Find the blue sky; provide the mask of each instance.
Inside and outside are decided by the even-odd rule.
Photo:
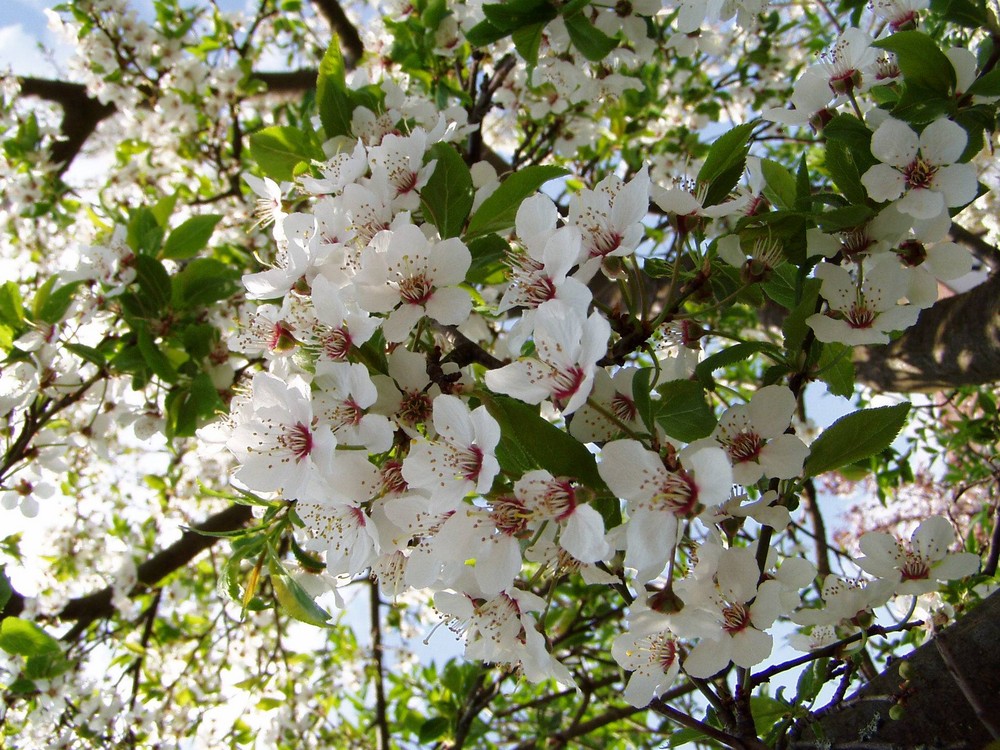
[[[0,5],[0,28],[19,24],[28,33],[37,35],[45,31],[46,21],[43,12],[44,8],[53,6],[55,3],[44,0],[8,0]]]
[[[48,29],[45,10],[60,4],[60,0],[0,0],[0,72],[10,71],[18,75],[57,76],[59,71],[50,56],[45,55],[38,47],[39,41],[51,50],[56,61],[65,59],[67,50],[57,48],[57,40]],[[153,0],[131,0],[130,4],[142,15],[151,14]],[[246,7],[248,0],[220,0],[219,5],[225,10],[233,10]]]

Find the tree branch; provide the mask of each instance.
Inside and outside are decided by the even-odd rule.
[[[60,80],[42,79],[28,76],[18,78],[22,95],[37,98],[57,104],[63,108],[64,113],[60,126],[64,138],[51,145],[50,160],[58,166],[58,174],[63,174],[83,148],[86,141],[95,131],[100,122],[112,116],[118,109],[111,103],[102,103],[88,94],[84,85]],[[265,83],[268,88],[267,94],[287,94],[307,91],[315,87],[318,73],[314,68],[285,72],[254,72],[252,77]]]
[[[947,665],[935,643],[927,642],[905,659],[900,659],[843,703],[821,710],[805,730],[803,738],[791,741],[790,748],[815,748],[820,741],[826,747],[838,747],[862,738],[883,747],[939,747],[981,749],[993,738],[970,703],[993,706],[1000,691],[1000,651],[991,646],[1000,639],[1000,595],[995,593],[944,631],[951,668]],[[903,708],[903,718],[893,721],[888,710],[897,705]],[[951,675],[958,671],[972,697],[956,684]],[[909,665],[902,676],[897,665],[902,663]]]
[[[755,750],[764,745],[755,740],[748,742],[694,718],[685,713],[666,704],[660,697],[652,701],[650,706],[652,710],[681,725],[698,731],[722,744],[735,750]]]
[[[245,505],[235,504],[185,531],[179,540],[146,560],[137,569],[137,585],[130,591],[129,596],[136,596],[148,587],[152,587],[165,577],[186,565],[199,554],[213,546],[220,537],[206,536],[198,532],[221,532],[238,530],[252,518],[251,508]],[[108,586],[98,591],[71,600],[55,615],[56,619],[77,623],[63,639],[68,640],[82,632],[94,621],[111,616],[114,612],[112,587]],[[24,596],[15,591],[1,613],[3,617],[20,615],[24,608]]]
[[[391,734],[389,725],[387,704],[384,683],[383,647],[381,623],[381,604],[377,581],[370,578],[369,583],[370,607],[370,631],[372,642],[372,659],[375,671],[374,682],[376,700],[375,719],[377,738],[376,747],[380,750],[389,750]]]
[[[339,37],[342,54],[348,67],[352,67],[362,58],[364,51],[363,44],[357,29],[347,16],[337,0],[313,0],[313,4]]]
[[[252,78],[266,84],[268,88],[267,93],[276,94],[302,93],[316,87],[318,75],[318,70],[306,68],[293,71],[284,71],[276,72],[264,71],[252,73]]]
[[[966,245],[979,261],[988,266],[994,272],[1000,268],[1000,250],[982,239],[982,235],[974,233],[953,221],[949,231],[951,236],[956,242]]]
[[[994,274],[982,284],[964,293],[942,300],[922,311],[916,324],[905,331],[899,339],[884,347],[858,348],[854,354],[858,380],[881,390],[894,392],[935,391],[966,385],[982,385],[1000,380],[1000,274]]]
[[[30,77],[18,77],[22,95],[36,97],[59,104],[64,112],[60,128],[65,139],[56,142],[51,148],[50,157],[52,162],[59,165],[58,174],[62,174],[67,169],[100,122],[115,112],[115,105],[102,102],[87,95],[85,85]]]

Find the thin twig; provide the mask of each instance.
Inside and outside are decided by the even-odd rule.
[[[370,619],[372,646],[372,658],[374,669],[376,707],[375,720],[377,732],[377,747],[381,750],[389,750],[391,734],[388,721],[388,712],[384,682],[384,668],[383,659],[384,653],[381,624],[381,604],[377,581],[370,579]]]
[[[818,503],[815,484],[810,477],[804,482],[802,495],[805,501],[805,508],[813,527],[813,537],[815,546],[817,569],[818,574],[822,580],[831,574],[830,556],[824,519]]]
[[[1000,561],[1000,501],[998,503],[994,513],[994,527],[992,531],[988,558],[983,568],[983,574],[991,577],[995,575]]]
[[[876,635],[884,636],[896,632],[907,631],[923,625],[923,621],[917,620],[886,627],[875,625],[869,627],[866,631],[857,633],[849,637],[815,650],[802,656],[774,666],[753,675],[750,681],[751,688],[768,681],[771,677],[815,660],[828,656],[834,656],[845,646],[871,636]]]
[[[746,750],[749,746],[740,738],[716,728],[664,703],[661,699],[655,699],[650,703],[650,708],[660,714],[685,727],[696,730],[728,747],[740,750]]]

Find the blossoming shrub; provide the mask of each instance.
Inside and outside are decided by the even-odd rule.
[[[3,400],[11,444],[2,471],[5,507],[36,515],[53,491],[35,466],[62,472],[58,459],[46,464],[42,429],[100,382],[129,384],[146,402],[122,412],[140,441],[160,431],[170,440],[225,446],[234,494],[205,490],[255,508],[251,527],[202,531],[232,538],[219,578],[243,619],[266,610],[342,634],[344,595],[371,577],[374,622],[380,624],[380,598],[413,606],[418,623],[437,618],[463,637],[466,665],[443,671],[447,698],[395,676],[401,739],[504,745],[504,733],[475,717],[517,675],[566,701],[590,695],[611,706],[616,688],[636,711],[651,705],[695,734],[723,742],[779,741],[795,719],[808,720],[831,668],[787,697],[750,696],[753,675],[775,654],[778,621],[797,625],[793,646],[861,660],[839,650],[869,634],[879,608],[896,598],[928,595],[950,581],[954,603],[975,599],[980,549],[959,550],[952,523],[939,515],[923,521],[906,544],[883,532],[860,538],[861,558],[833,567],[813,480],[835,470],[886,469],[911,406],[906,402],[855,409],[816,435],[805,414],[809,384],[845,398],[856,394],[852,348],[888,343],[937,300],[936,285],[972,268],[969,253],[945,238],[968,204],[987,192],[976,169],[997,112],[996,17],[974,1],[928,12],[925,3],[841,3],[833,10],[843,28],[814,63],[772,56],[771,41],[795,28],[808,38],[821,24],[807,4],[768,9],[766,2],[627,4],[520,2],[487,4],[416,3],[383,18],[369,56],[347,55],[335,36],[319,63],[314,98],[256,121],[247,141],[251,174],[241,175],[242,136],[227,197],[245,191],[257,204],[258,226],[174,206],[216,200],[183,187],[109,220],[75,266],[23,297],[16,281],[2,288]],[[70,669],[57,642],[26,618],[8,617],[0,634],[12,693],[37,697]],[[117,53],[92,59],[87,85],[116,106],[131,106],[108,68],[143,76],[173,49],[162,27],[152,49],[106,32]],[[201,86],[179,59],[161,79],[177,86],[154,103],[180,117]],[[389,740],[382,645],[378,640],[374,708],[359,695],[351,711],[374,712],[383,743]],[[79,2],[69,7],[87,45],[108,15]],[[815,555],[803,552],[803,505],[820,540]],[[238,224],[254,237],[257,265],[232,229]],[[707,721],[687,694],[695,689],[714,707]],[[983,42],[976,60],[947,44]],[[794,70],[790,85],[750,85]],[[487,691],[480,661],[494,666],[496,681]],[[150,706],[173,699],[146,691]],[[109,741],[132,732],[113,725]]]

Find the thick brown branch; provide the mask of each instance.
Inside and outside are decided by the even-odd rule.
[[[339,36],[342,53],[348,66],[351,67],[360,60],[364,52],[364,47],[357,29],[347,16],[337,0],[313,0],[313,3],[319,12],[330,25],[333,31]]]
[[[63,108],[64,115],[60,126],[63,138],[52,145],[50,156],[51,161],[59,166],[58,173],[62,175],[80,152],[87,139],[93,134],[100,122],[108,118],[116,112],[116,107],[109,103],[105,104],[88,95],[84,85],[65,81],[25,77],[18,77],[22,95],[39,98],[57,104]],[[314,68],[285,72],[255,72],[252,77],[265,83],[270,94],[285,94],[305,92],[315,87],[318,73]]]
[[[962,226],[953,222],[949,231],[952,238],[957,242],[965,245],[975,255],[977,259],[993,271],[1000,269],[1000,250],[982,239],[982,235],[974,233]]]
[[[856,350],[855,361],[858,379],[875,388],[893,392],[934,391],[966,385],[982,385],[1000,380],[1000,274],[995,274],[983,283],[965,293],[941,300],[922,312],[916,324],[890,345]]]
[[[823,711],[814,719],[819,729],[808,728],[788,746],[793,749],[842,746],[863,737],[873,747],[937,747],[981,749],[992,740],[990,730],[984,726],[969,698],[952,677],[955,670],[960,674],[972,703],[993,707],[1000,690],[1000,650],[993,647],[1000,637],[1000,595],[994,594],[944,632],[951,664],[949,668],[935,643],[926,643],[904,660],[899,660],[846,701]],[[895,720],[888,713],[896,704],[902,707],[902,718]],[[905,662],[909,666],[902,675],[897,665]]]
[[[151,557],[137,567],[138,582],[129,595],[134,596],[186,565],[199,554],[212,546],[218,541],[218,537],[204,535],[198,532],[223,532],[237,530],[246,524],[252,516],[251,508],[245,505],[235,504],[211,516],[201,523],[184,532],[179,540]],[[96,620],[111,616],[114,612],[112,587],[108,586],[90,594],[70,600],[56,616],[60,620],[77,622],[71,633],[79,633]],[[24,608],[24,597],[15,591],[1,613],[4,617],[20,615]]]
[[[271,72],[256,72],[252,74],[253,78],[266,84],[268,88],[268,93],[277,94],[300,93],[310,90],[316,86],[318,71],[314,69],[301,69],[293,71]]]
[[[64,139],[57,142],[52,146],[50,156],[52,162],[60,166],[59,170],[60,174],[66,170],[101,121],[110,116],[115,110],[114,104],[102,103],[88,95],[85,87],[81,84],[30,77],[18,78],[23,95],[36,97],[59,104],[64,112],[60,127]]]

